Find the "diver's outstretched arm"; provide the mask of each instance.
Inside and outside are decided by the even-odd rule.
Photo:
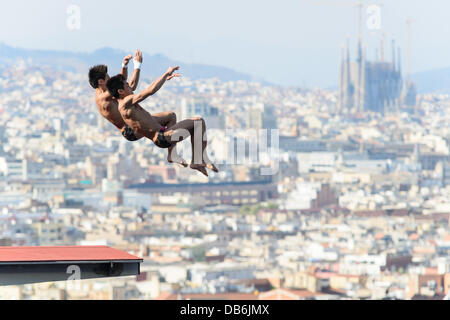
[[[129,83],[129,84],[133,91],[135,91],[138,85],[140,76],[140,64],[141,64],[143,60],[143,56],[142,52],[138,49],[139,50],[136,50],[134,58],[135,68],[131,79]],[[137,67],[137,65],[138,63],[139,67]]]
[[[132,95],[130,102],[133,104],[139,103],[155,93],[162,87],[165,82],[175,77],[179,77],[181,75],[178,73],[173,74],[176,70],[180,70],[179,69],[178,65],[177,67],[170,67],[160,78],[156,80],[148,87],[144,90],[137,94]]]
[[[130,54],[126,56],[125,56],[123,60],[123,66],[122,66],[120,74],[126,79],[128,79],[128,69],[127,67],[129,62],[133,56]]]

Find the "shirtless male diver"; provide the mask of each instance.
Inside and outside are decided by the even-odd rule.
[[[218,173],[218,169],[215,166],[209,159],[206,152],[207,143],[206,138],[206,125],[204,119],[200,118],[194,118],[181,121],[171,126],[162,125],[148,112],[138,104],[155,93],[163,86],[165,82],[181,75],[178,73],[173,73],[180,67],[170,67],[165,73],[144,90],[139,93],[135,94],[123,75],[119,74],[109,79],[106,84],[108,91],[118,102],[118,109],[125,123],[135,132],[146,137],[154,142],[155,145],[161,148],[174,148],[177,143],[191,136],[192,158],[190,168],[199,171],[206,176],[208,176],[206,168]],[[201,145],[201,148],[196,147]]]
[[[108,74],[108,67],[105,65],[98,65],[93,67],[89,71],[89,83],[95,90],[95,102],[101,115],[119,129],[125,139],[129,141],[136,141],[142,139],[143,135],[133,131],[124,121],[118,109],[118,101],[111,96],[106,87],[106,83],[110,78]],[[129,85],[133,92],[137,87],[139,82],[141,63],[142,65],[143,57],[141,50],[136,50],[134,58],[134,71]],[[154,114],[155,119],[160,125],[170,127],[177,123],[176,113],[170,111]],[[187,167],[187,163],[177,153],[175,146],[168,149],[168,162],[181,164],[182,166]],[[128,78],[128,64],[133,56],[131,54],[124,57],[120,74],[126,79]]]

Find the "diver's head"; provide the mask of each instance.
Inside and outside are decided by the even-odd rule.
[[[105,88],[106,84],[106,83],[109,79],[110,78],[108,74],[108,67],[105,65],[96,65],[89,70],[89,82],[91,86],[95,89],[99,88]]]
[[[132,89],[129,85],[124,76],[120,74],[118,74],[107,81],[106,85],[108,90],[111,95],[117,99],[119,98],[123,98],[131,94],[133,94],[133,90]]]

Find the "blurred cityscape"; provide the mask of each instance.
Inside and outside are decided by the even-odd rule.
[[[420,299],[443,299],[450,291],[450,171],[449,145],[450,96],[445,94],[417,94],[414,84],[402,74],[400,57],[393,41],[391,61],[385,61],[383,52],[376,61],[368,61],[359,38],[354,63],[348,46],[342,50],[338,90],[284,88],[247,81],[193,80],[183,77],[169,83],[142,105],[150,112],[175,111],[179,120],[199,115],[207,122],[210,157],[222,170],[208,179],[193,171],[166,163],[166,151],[155,147],[150,141],[127,142],[114,127],[99,115],[85,74],[62,71],[21,59],[10,65],[0,65],[0,246],[108,245],[144,258],[140,276],[108,280],[89,280],[0,287],[0,299]],[[252,139],[251,133],[267,130],[268,149]],[[251,161],[250,144],[258,143],[257,161]],[[190,161],[190,146],[185,142],[179,152]],[[138,88],[146,87],[151,81],[145,78]],[[270,138],[275,132],[279,142]],[[272,174],[261,174],[267,168]]]

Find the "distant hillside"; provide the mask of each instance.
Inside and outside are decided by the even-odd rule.
[[[125,55],[131,53],[120,50],[109,48],[102,48],[90,53],[48,50],[39,50],[25,49],[12,47],[0,42],[0,63],[10,63],[17,58],[30,59],[37,64],[46,65],[50,65],[58,69],[74,71],[87,74],[89,67],[98,64],[105,64],[109,66],[111,73],[119,71],[122,60]],[[169,66],[180,65],[182,69],[181,74],[194,80],[215,77],[223,81],[236,81],[236,80],[257,81],[267,85],[269,83],[259,78],[224,67],[200,64],[190,64],[173,60],[161,54],[149,54],[144,52],[144,63],[142,72],[143,77],[154,79],[167,69]],[[450,93],[450,67],[446,68],[427,71],[416,73],[412,75],[412,80],[416,83],[419,93]],[[331,86],[327,89],[337,90],[337,86]]]
[[[445,68],[427,71],[416,73],[412,75],[412,81],[415,82],[419,93],[450,93],[450,67]]]
[[[45,65],[51,65],[58,69],[70,71],[75,71],[87,74],[89,67],[98,64],[105,64],[109,66],[111,70],[119,71],[122,60],[124,56],[132,52],[127,52],[110,48],[102,48],[90,53],[81,53],[64,51],[44,50],[33,50],[16,48],[0,43],[0,63],[9,63],[16,58],[31,59],[35,63]],[[225,67],[200,64],[189,64],[172,60],[161,54],[156,54],[152,55],[144,52],[144,63],[142,71],[143,77],[147,77],[154,78],[160,75],[170,66],[179,65],[182,69],[182,75],[194,79],[213,78],[215,77],[223,81],[227,81],[246,80],[246,81],[257,80],[263,82],[261,79],[257,79],[247,74],[241,73]]]

